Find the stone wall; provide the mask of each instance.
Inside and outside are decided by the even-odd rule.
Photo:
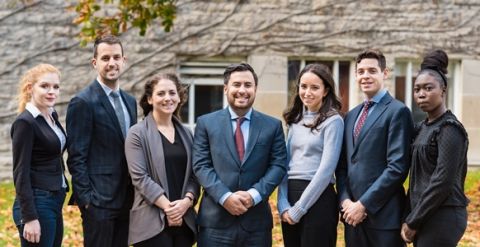
[[[142,83],[151,75],[161,70],[173,70],[183,61],[194,60],[201,57],[260,56],[264,55],[290,57],[343,57],[350,58],[366,47],[379,47],[387,54],[393,54],[397,57],[418,57],[430,48],[444,48],[452,58],[480,60],[480,2],[473,0],[406,0],[366,1],[344,0],[299,0],[187,1],[179,0],[177,18],[172,32],[166,34],[158,23],[149,29],[145,37],[138,36],[138,30],[133,29],[122,35],[128,62],[122,80],[122,87],[138,95]],[[41,62],[47,62],[59,67],[62,72],[61,98],[57,108],[61,116],[65,115],[66,106],[71,97],[95,77],[90,65],[91,47],[81,48],[75,36],[79,31],[78,27],[71,23],[76,13],[67,10],[76,2],[59,0],[29,1],[32,5],[24,6],[15,0],[5,0],[0,3],[0,79],[2,86],[0,96],[0,174],[11,174],[9,128],[15,116],[16,103],[15,98],[20,76],[29,68]],[[285,77],[282,71],[278,78]]]

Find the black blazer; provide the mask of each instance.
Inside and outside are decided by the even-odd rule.
[[[91,204],[104,208],[116,209],[125,208],[129,209],[133,200],[133,189],[128,172],[126,159],[124,153],[124,138],[113,107],[100,84],[95,80],[72,99],[68,105],[66,122],[69,139],[68,151],[69,155],[67,162],[69,170],[72,175],[73,198],[70,202],[75,202],[80,206]],[[128,110],[131,120],[129,127],[136,123],[137,117],[136,99],[120,89],[121,97]]]
[[[14,183],[16,191],[16,199],[19,200],[21,210],[22,220],[27,222],[38,218],[32,188],[37,188],[50,191],[57,191],[62,189],[62,180],[64,168],[62,156],[61,144],[58,137],[41,115],[34,118],[30,111],[24,110],[16,119],[12,125],[11,131],[13,162],[13,171]],[[66,133],[58,120],[56,112],[53,112],[53,117],[57,126],[61,129],[64,134]]]

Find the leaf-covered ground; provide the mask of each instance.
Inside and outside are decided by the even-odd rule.
[[[466,189],[470,202],[468,209],[469,213],[468,217],[468,226],[465,234],[459,246],[466,247],[473,247],[480,246],[480,171],[469,172],[466,184]],[[13,222],[12,217],[11,208],[14,196],[13,182],[4,182],[0,184],[0,246],[11,247],[19,246],[18,236],[18,232]],[[83,246],[81,220],[79,210],[73,206],[65,206],[63,210],[65,228],[64,235],[63,246]],[[279,218],[275,207],[274,198],[272,198],[270,203],[272,207],[272,212],[274,212],[274,218],[275,226],[273,230],[273,247],[279,247],[283,246],[282,240],[281,229],[279,225]],[[339,226],[337,246],[344,246],[343,237],[343,228],[340,223]]]

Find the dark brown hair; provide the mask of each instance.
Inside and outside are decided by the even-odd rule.
[[[234,72],[250,71],[254,77],[255,85],[258,85],[258,78],[254,70],[249,64],[245,63],[242,63],[238,64],[233,64],[228,66],[225,70],[223,76],[224,74],[224,84],[227,85],[231,75]]]
[[[181,108],[186,101],[188,97],[187,90],[181,83],[179,79],[176,74],[170,73],[163,73],[161,74],[155,75],[148,79],[144,87],[144,92],[140,100],[139,104],[143,110],[144,116],[146,116],[153,110],[153,106],[148,103],[148,99],[152,97],[154,88],[157,83],[163,79],[172,81],[175,84],[180,100],[176,109],[173,115],[180,119],[180,112]]]
[[[96,58],[98,53],[97,54],[98,45],[100,45],[102,43],[106,43],[110,45],[117,44],[119,44],[121,48],[122,55],[122,57],[124,53],[123,49],[123,46],[120,39],[117,37],[113,35],[106,35],[98,37],[97,37],[94,43],[93,51],[94,49],[93,57]]]
[[[303,117],[303,113],[304,107],[303,103],[300,98],[299,92],[299,88],[300,80],[303,75],[308,72],[312,73],[319,77],[322,81],[327,92],[327,94],[322,100],[322,105],[318,111],[319,115],[318,115],[313,123],[309,125],[305,125],[306,127],[311,128],[312,131],[316,129],[319,125],[329,117],[336,114],[339,114],[339,109],[340,111],[342,105],[339,99],[335,93],[335,84],[331,73],[328,67],[322,64],[309,64],[300,72],[297,79],[296,90],[295,95],[291,103],[291,106],[283,113],[283,117],[287,125],[298,123]]]
[[[367,49],[358,54],[355,60],[356,62],[356,66],[364,59],[368,59],[368,58],[372,59],[376,59],[378,62],[378,64],[382,72],[386,69],[386,59],[382,52],[378,50],[374,49]]]

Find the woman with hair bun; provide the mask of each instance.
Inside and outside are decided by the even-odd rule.
[[[13,174],[16,193],[13,209],[13,218],[18,229],[22,247],[33,246],[59,247],[62,243],[63,233],[63,222],[62,209],[67,189],[66,179],[64,175],[64,165],[62,157],[66,143],[66,135],[53,108],[59,95],[60,79],[60,73],[57,68],[49,64],[39,64],[26,72],[20,81],[18,115],[11,128],[13,163]]]
[[[429,246],[444,247],[456,246],[465,232],[467,221],[467,208],[468,200],[464,193],[464,185],[467,169],[467,159],[468,137],[464,127],[450,110],[446,108],[447,77],[448,55],[442,50],[434,50],[426,55],[421,65],[421,69],[414,84],[414,97],[416,104],[426,113],[427,118],[416,125],[416,136],[412,145],[412,160],[406,217],[401,230],[402,238],[408,243],[412,243],[417,247],[425,247]]]

